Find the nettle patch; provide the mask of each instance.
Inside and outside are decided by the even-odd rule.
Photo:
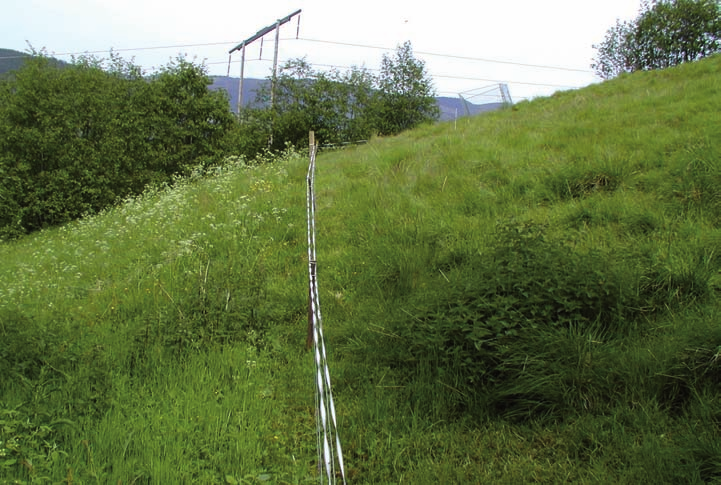
[[[435,298],[419,297],[412,318],[399,324],[397,331],[409,344],[412,362],[433,360],[445,374],[457,376],[458,391],[468,404],[481,394],[504,412],[518,404],[528,413],[537,408],[546,411],[569,401],[559,390],[540,389],[557,370],[562,373],[588,358],[587,342],[617,340],[637,331],[649,317],[709,296],[709,276],[704,272],[693,272],[693,278],[682,269],[676,273],[651,261],[634,261],[634,255],[575,249],[571,244],[549,236],[543,224],[513,222],[498,226],[492,247],[456,271],[464,273],[439,283]],[[554,379],[564,380],[564,376],[554,375]]]

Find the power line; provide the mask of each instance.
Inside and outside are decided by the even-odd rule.
[[[499,84],[502,83],[542,87],[546,87],[566,89],[576,89],[580,86],[574,86],[553,84],[526,82],[521,81],[489,79],[438,74],[429,73],[431,77],[438,78],[480,82],[487,82]],[[337,69],[352,69],[352,66],[347,66],[309,62],[308,65],[315,67],[321,67]],[[364,68],[365,70],[378,72],[381,69],[373,68]],[[224,62],[220,62],[207,63],[210,64],[224,64]],[[264,60],[256,59],[255,61],[271,62],[268,60]]]
[[[420,51],[415,51],[416,54],[446,58],[482,62],[495,63],[525,67],[573,72],[588,73],[593,73],[593,71],[582,69],[569,68],[556,66],[540,65],[473,57],[455,55]],[[435,75],[431,73],[431,77],[438,78],[483,82],[502,83],[508,83],[520,85],[568,89],[576,89],[580,86],[560,85],[556,84],[540,83],[479,78],[455,76],[438,74]],[[287,38],[282,40],[296,40],[314,43],[319,43],[342,46],[390,51],[395,50],[392,48],[362,44],[315,39],[300,38]],[[313,66],[347,69],[352,67],[344,66],[314,63],[308,63]],[[371,71],[378,71],[380,69],[364,68]],[[222,64],[220,62],[208,64]]]
[[[233,40],[228,42],[216,42],[192,44],[185,44],[161,46],[151,46],[127,48],[119,48],[121,49],[112,48],[105,50],[84,51],[80,52],[51,53],[52,56],[72,56],[88,54],[104,54],[110,52],[125,52],[136,51],[157,50],[181,48],[187,48],[204,47],[222,45],[233,45]],[[21,56],[0,56],[0,60],[5,59],[15,59],[28,57],[25,55]]]
[[[586,69],[569,68],[557,66],[541,65],[522,63],[511,61],[496,60],[492,59],[472,57],[430,52],[419,51],[415,51],[416,54],[463,60],[504,64],[525,67],[575,72],[590,73],[594,72]],[[296,39],[302,41],[347,46],[352,47],[365,48],[388,51],[396,50],[394,48],[343,42],[302,38]]]
[[[585,73],[594,73],[591,70],[536,64],[523,63],[512,61],[466,56],[435,52],[415,51],[416,54],[453,59],[510,65],[533,68]],[[115,52],[124,52],[186,48],[192,48],[225,45],[233,45],[236,41],[229,41],[227,42],[215,42],[188,44],[167,45],[161,46],[146,46],[126,48],[77,52],[53,53],[54,56],[63,56],[89,54],[102,54],[110,51]],[[293,40],[316,43],[389,51],[395,50],[395,48],[355,43],[328,40],[305,38],[301,37],[297,38],[286,38],[280,40]],[[2,56],[0,59],[10,59],[21,58],[24,56]],[[274,40],[267,41],[273,43]]]
[[[234,45],[236,41],[216,42],[155,46],[146,46],[127,48],[78,52],[53,53],[52,56],[66,56],[90,54],[103,54],[109,52],[126,52],[205,47],[225,45]],[[555,66],[530,64],[511,61],[497,60],[477,57],[463,56],[433,52],[416,51],[417,54],[452,59],[471,61],[494,63],[532,68],[585,73],[591,73],[593,71]],[[573,86],[519,81],[490,79],[439,74],[431,74],[432,77],[437,78],[479,82],[506,83],[530,86],[569,89],[575,89],[580,86]],[[355,43],[298,37],[300,38],[289,38],[280,40],[294,40],[306,42],[388,51],[393,51],[393,48]],[[313,66],[343,69],[350,69],[351,67],[338,65],[315,63],[308,63]],[[0,60],[5,59],[19,59],[27,56],[0,56]],[[206,65],[212,65],[227,64],[226,60],[216,62],[207,62]],[[249,61],[268,61],[264,59],[253,59]],[[378,71],[379,69],[364,68],[371,71]],[[274,43],[274,39],[268,41]]]
[[[499,80],[480,78],[457,76],[430,73],[431,77],[436,78],[481,82],[503,83],[541,87],[546,87],[566,89],[576,89],[580,86],[574,86],[528,82],[508,80]],[[190,47],[229,44],[230,43],[209,43],[205,44],[190,44],[182,46],[150,47],[121,49],[113,50],[113,52],[163,49],[177,47]],[[307,63],[312,66],[341,69],[351,69],[353,66],[346,66],[316,63]],[[80,53],[70,53],[52,54],[54,56],[77,55],[103,53],[107,51],[87,51]],[[9,59],[19,59],[27,56],[0,56],[0,60]],[[250,59],[245,62],[271,62],[271,59]],[[218,61],[216,62],[207,62],[206,65],[225,65],[228,61]],[[380,69],[372,68],[363,68],[369,71],[380,71]]]

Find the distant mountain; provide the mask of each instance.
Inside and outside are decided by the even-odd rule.
[[[465,116],[474,116],[481,113],[492,111],[499,109],[504,105],[501,103],[492,103],[477,105],[462,101],[460,98],[446,97],[438,97],[436,98],[440,111],[440,121],[446,121]],[[213,82],[210,86],[211,90],[223,89],[229,94],[231,110],[237,113],[239,82],[239,78],[220,76],[212,76]],[[249,78],[243,80],[243,106],[247,108],[255,99],[256,93],[259,88],[269,81],[262,79]]]
[[[215,90],[223,89],[229,94],[231,110],[237,113],[239,85],[239,78],[220,76],[211,76],[213,82],[208,89]],[[243,107],[247,107],[254,102],[258,89],[269,82],[264,79],[247,78],[243,80]]]
[[[0,48],[0,79],[4,77],[8,73],[19,69],[22,65],[25,59],[31,57],[31,54],[10,49],[4,49]],[[48,56],[52,63],[60,67],[68,65],[66,61],[61,60]]]
[[[29,54],[9,49],[0,49],[0,77],[7,73],[7,72],[16,70],[20,68],[23,62],[24,58],[29,57]]]
[[[489,103],[478,105],[464,101],[459,98],[449,97],[436,97],[441,112],[440,121],[446,121],[465,116],[474,116],[486,112],[498,110],[504,106],[503,103]]]

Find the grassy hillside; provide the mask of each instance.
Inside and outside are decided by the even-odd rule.
[[[351,483],[697,483],[721,481],[721,376],[718,292],[721,238],[720,56],[678,68],[638,74],[452,124],[431,126],[318,158],[317,209],[319,286],[346,469]],[[0,483],[303,483],[316,481],[313,358],[304,349],[307,314],[305,203],[306,158],[290,153],[282,161],[250,168],[238,163],[170,189],[149,193],[96,217],[0,245]]]

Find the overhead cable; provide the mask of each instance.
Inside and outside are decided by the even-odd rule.
[[[535,68],[576,72],[590,73],[594,72],[587,69],[570,68],[557,66],[541,65],[491,59],[456,55],[440,53],[419,51],[413,51],[417,54],[447,58],[474,61],[503,64]],[[334,41],[303,38],[297,38],[302,41],[338,45],[353,47],[374,49],[388,51],[392,51],[396,49],[386,47]]]

